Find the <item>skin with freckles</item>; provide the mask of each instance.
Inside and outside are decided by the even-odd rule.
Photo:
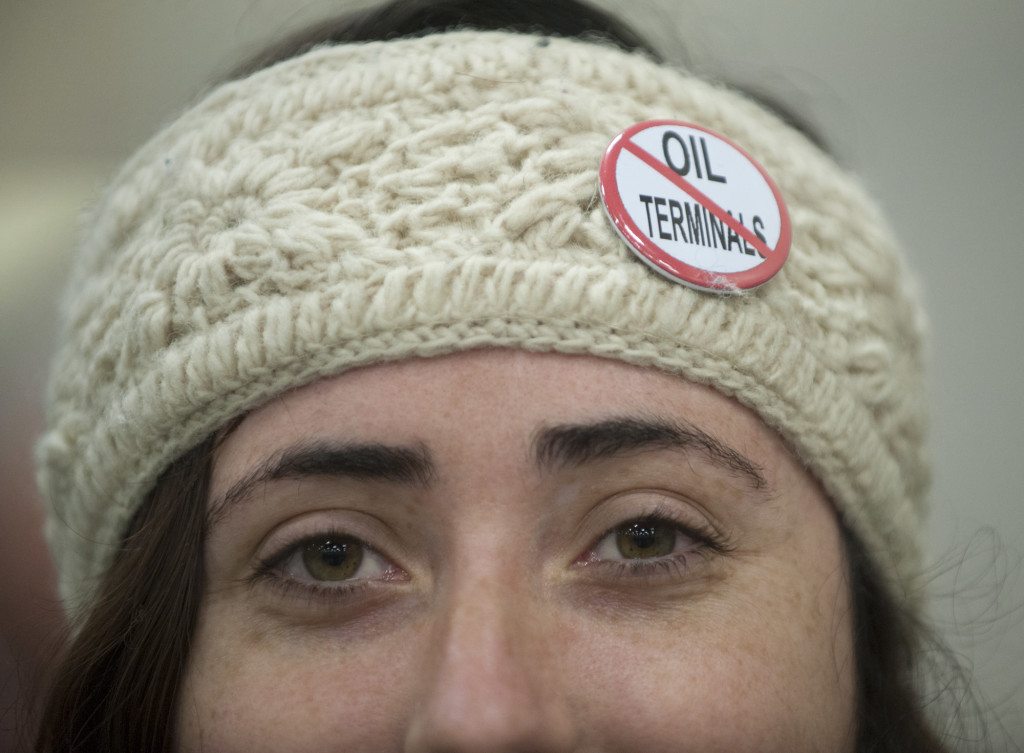
[[[475,751],[653,753],[851,751],[854,739],[855,674],[845,565],[837,517],[817,483],[757,415],[716,391],[667,374],[594,357],[485,350],[359,369],[294,390],[249,414],[216,450],[210,496],[211,525],[205,545],[206,587],[177,715],[180,750],[456,753]]]

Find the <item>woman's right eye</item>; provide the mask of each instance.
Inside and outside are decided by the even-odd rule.
[[[258,568],[258,576],[282,581],[293,585],[304,586],[318,590],[345,590],[360,582],[394,580],[401,576],[401,571],[373,549],[355,537],[340,533],[326,533],[304,538],[299,541],[288,545],[278,553],[261,562]]]

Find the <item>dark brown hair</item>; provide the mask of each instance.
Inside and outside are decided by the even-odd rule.
[[[37,748],[41,751],[104,751],[115,753],[172,751],[174,715],[180,682],[185,669],[203,587],[203,542],[205,537],[207,496],[214,446],[212,437],[194,448],[167,469],[134,518],[121,547],[98,589],[96,604],[69,645],[55,675],[55,679],[41,717]]]
[[[630,52],[640,50],[657,61],[662,57],[654,46],[623,21],[579,0],[452,0],[392,0],[302,30],[259,52],[231,72],[227,78],[238,78],[323,45],[378,41],[417,36],[459,28],[512,31],[608,42]]]
[[[201,602],[204,576],[203,544],[208,526],[206,504],[213,455],[224,428],[176,461],[165,471],[136,514],[121,547],[97,590],[96,604],[65,650],[42,714],[37,749],[42,752],[101,751],[124,753],[173,751],[178,698]],[[927,631],[884,589],[882,578],[857,537],[842,526],[853,608],[852,613],[858,681],[858,753],[941,753],[946,750],[930,730],[924,715],[916,665]],[[629,50],[642,50],[657,60],[658,52],[625,24],[577,0],[529,0],[512,5],[502,0],[399,0],[309,29],[254,57],[230,75],[235,78],[320,45],[386,39],[460,27],[510,30],[605,40]],[[800,127],[798,120],[782,112],[783,118]]]

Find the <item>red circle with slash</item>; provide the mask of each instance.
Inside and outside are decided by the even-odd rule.
[[[789,216],[779,189],[763,167],[735,142],[700,125],[674,120],[654,120],[634,124],[614,138],[606,149],[599,170],[600,193],[607,213],[618,233],[642,260],[665,277],[697,289],[721,293],[740,292],[763,285],[780,270],[788,257],[792,234]]]

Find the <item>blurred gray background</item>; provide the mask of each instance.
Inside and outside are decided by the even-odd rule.
[[[645,0],[618,5],[624,15],[674,56],[704,73],[769,95],[818,129],[840,161],[857,173],[882,203],[923,281],[933,323],[931,400],[934,406],[933,443],[936,473],[927,542],[934,573],[932,615],[977,682],[981,700],[1017,745],[1024,746],[1024,397],[1021,288],[1024,284],[1024,245],[1020,237],[1024,179],[1024,2],[925,0],[861,3]],[[52,593],[53,573],[37,532],[40,516],[32,480],[30,445],[40,426],[40,388],[52,342],[57,296],[69,260],[78,216],[121,160],[191,100],[208,81],[281,34],[334,14],[354,3],[294,0],[0,0],[0,428],[0,728],[0,750],[13,746],[10,728],[19,711],[16,695],[32,689],[52,653],[60,612]]]

